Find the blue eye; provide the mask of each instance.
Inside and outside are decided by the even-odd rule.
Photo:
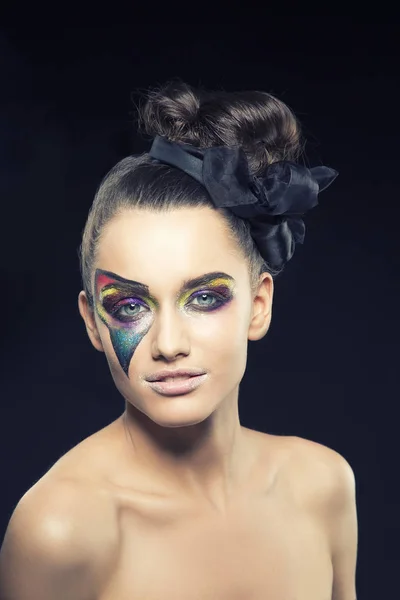
[[[203,292],[195,296],[193,300],[203,300],[205,296],[209,301],[210,299],[215,301],[213,304],[209,302],[199,306],[203,306],[204,308],[213,307],[217,304],[220,299],[214,294],[206,292]]]
[[[112,316],[118,320],[123,322],[136,320],[142,311],[135,310],[139,307],[144,307],[143,303],[135,302],[129,302],[131,303],[122,304],[112,311]]]
[[[118,312],[125,316],[133,316],[138,313],[135,313],[134,310],[141,305],[132,303],[131,304],[127,304],[119,308]]]
[[[200,303],[195,306],[195,310],[212,310],[218,308],[226,302],[227,302],[229,298],[226,298],[220,294],[215,293],[210,291],[203,291],[198,293],[194,296],[193,300],[203,300],[205,299],[212,300],[205,303]],[[215,302],[210,302],[213,300]]]

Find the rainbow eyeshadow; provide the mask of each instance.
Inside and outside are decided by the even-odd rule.
[[[131,359],[139,343],[149,330],[153,321],[155,310],[159,307],[159,303],[149,292],[149,287],[141,283],[123,278],[114,273],[97,269],[95,273],[95,301],[96,311],[99,317],[109,330],[111,340],[114,350],[123,370],[127,376]],[[178,295],[177,300],[180,309],[184,311],[188,299],[193,298],[187,305],[191,310],[198,312],[213,312],[224,306],[234,298],[235,280],[229,274],[218,272],[213,272],[185,281]],[[205,294],[215,300],[214,304],[201,307],[193,301]]]

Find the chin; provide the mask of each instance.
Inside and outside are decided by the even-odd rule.
[[[144,415],[150,420],[161,427],[170,428],[180,428],[193,426],[207,421],[214,412],[210,410],[210,406],[207,406],[197,398],[190,397],[190,394],[172,397],[166,397],[155,394],[150,398],[146,398],[145,403],[143,400],[139,403],[127,400],[132,407]]]

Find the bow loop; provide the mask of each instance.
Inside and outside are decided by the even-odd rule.
[[[256,199],[250,188],[254,178],[250,174],[246,157],[242,149],[238,148],[220,147],[213,147],[205,150],[204,154],[202,170],[203,181],[204,185],[218,207],[225,207],[230,208],[256,204]],[[242,215],[245,216],[246,212],[245,210]]]

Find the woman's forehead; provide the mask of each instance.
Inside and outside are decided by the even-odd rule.
[[[167,213],[157,213],[149,211],[126,211],[111,220],[105,227],[100,237],[97,249],[97,258],[99,263],[112,258],[119,262],[135,260],[150,263],[156,260],[160,264],[172,261],[176,262],[187,263],[191,270],[203,271],[215,269],[212,264],[217,256],[225,254],[229,257],[235,250],[235,246],[220,215],[213,210],[178,209]],[[115,269],[101,266],[107,270],[115,271]]]
[[[166,211],[156,211],[141,209],[129,209],[121,211],[110,220],[104,227],[104,235],[114,236],[115,235],[125,235],[130,236],[133,232],[137,235],[144,236],[154,233],[161,235],[171,233],[184,235],[188,230],[192,234],[202,234],[204,229],[222,233],[226,230],[226,225],[223,217],[218,211],[208,207],[184,207]]]

